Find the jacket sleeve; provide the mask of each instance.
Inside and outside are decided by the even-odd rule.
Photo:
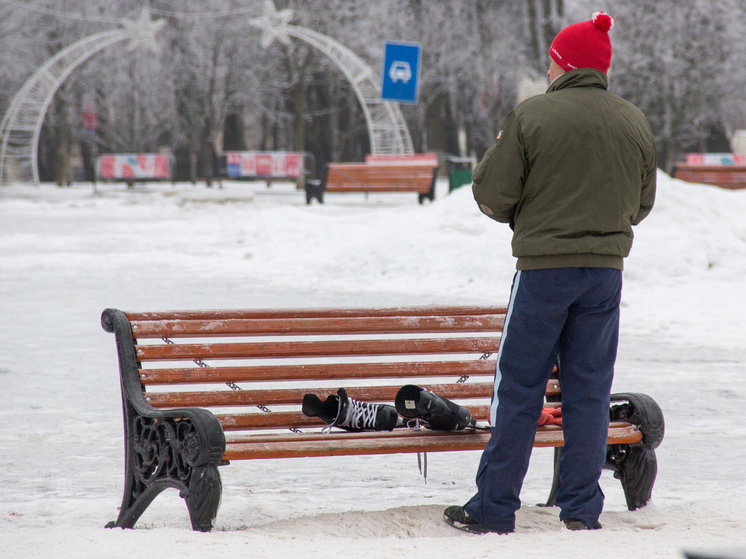
[[[520,200],[527,171],[525,156],[524,142],[519,122],[513,111],[508,116],[503,129],[498,136],[497,143],[487,151],[474,171],[472,188],[474,197],[481,211],[494,220],[505,223],[513,223],[516,208]]]
[[[649,163],[646,169],[646,172],[642,179],[642,184],[640,200],[640,206],[638,211],[632,222],[632,225],[638,225],[651,211],[653,207],[655,199],[657,179],[657,155],[654,142],[651,149],[652,153],[649,159]]]

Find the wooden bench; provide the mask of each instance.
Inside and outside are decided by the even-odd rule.
[[[679,164],[675,166],[673,177],[688,182],[708,184],[727,189],[742,189],[746,188],[746,166],[710,165],[701,165]]]
[[[409,164],[392,162],[391,164],[347,163],[328,164],[322,181],[307,181],[305,187],[307,205],[315,198],[319,203],[323,203],[325,192],[363,192],[367,195],[372,192],[413,192],[418,193],[420,205],[425,199],[434,200],[438,166],[428,163]]]
[[[165,488],[177,488],[186,501],[194,530],[211,530],[222,494],[218,466],[237,460],[473,450],[483,450],[490,433],[471,429],[459,431],[414,430],[406,427],[383,432],[322,432],[325,423],[301,413],[303,395],[312,393],[324,398],[344,386],[350,397],[362,402],[393,403],[399,387],[414,383],[468,408],[475,419],[488,421],[497,349],[505,317],[504,307],[407,307],[375,309],[226,310],[218,311],[131,312],[108,309],[102,313],[102,328],[114,333],[118,353],[125,425],[125,485],[119,518],[108,527],[131,528],[152,501]],[[641,394],[616,394],[610,413],[607,466],[620,478],[630,510],[644,505],[650,497],[657,470],[654,449],[663,437],[663,417],[655,401]],[[548,503],[553,504],[558,485],[557,467],[563,441],[562,427],[548,426],[537,428],[534,447],[555,447],[555,476]],[[558,406],[561,397],[559,380],[551,379],[545,392],[548,405]]]

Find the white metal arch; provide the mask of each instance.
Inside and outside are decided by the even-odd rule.
[[[149,7],[144,7],[137,21],[121,19],[122,28],[97,33],[75,42],[63,49],[38,68],[15,95],[0,124],[0,185],[12,181],[39,183],[37,160],[39,135],[46,112],[58,88],[78,67],[92,56],[107,47],[126,39],[130,39],[129,50],[141,45],[156,50],[155,34],[165,24],[165,20],[152,21]]]
[[[332,38],[309,29],[288,24],[293,15],[293,10],[288,9],[277,11],[272,0],[264,0],[264,16],[250,19],[250,24],[262,30],[262,46],[268,47],[275,38],[287,45],[290,43],[289,36],[302,40],[323,53],[341,70],[350,83],[362,107],[368,129],[372,154],[412,154],[414,151],[409,131],[398,104],[381,100],[380,77],[371,67],[351,50]]]
[[[284,31],[289,35],[300,39],[321,51],[337,65],[351,84],[356,95],[361,104],[368,128],[372,154],[413,154],[414,150],[408,128],[398,105],[381,99],[380,78],[372,68],[352,51],[337,41],[327,36],[309,29],[288,24]]]
[[[337,65],[351,84],[363,110],[369,133],[372,154],[410,154],[415,153],[408,128],[398,105],[381,99],[380,78],[372,68],[351,50],[327,36],[309,29],[288,24],[284,31],[289,35],[300,39],[321,51]]]
[[[80,65],[102,49],[130,37],[130,32],[121,29],[101,32],[75,42],[59,52],[36,70],[15,96],[0,125],[0,135],[2,139],[0,150],[0,183],[15,181],[39,183],[37,159],[39,133],[47,110],[57,90],[67,77]]]

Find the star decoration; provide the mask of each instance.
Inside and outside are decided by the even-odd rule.
[[[130,36],[130,41],[128,46],[128,50],[133,50],[138,47],[142,46],[155,52],[159,52],[160,48],[156,40],[155,34],[165,25],[166,20],[162,19],[154,21],[151,16],[150,7],[144,6],[137,21],[122,18],[121,23]]]
[[[253,26],[262,29],[262,33],[261,44],[263,48],[269,47],[276,37],[284,45],[290,45],[290,39],[287,33],[286,28],[289,22],[293,18],[294,14],[293,9],[285,9],[278,12],[272,0],[265,0],[264,5],[264,16],[253,18],[248,22]]]

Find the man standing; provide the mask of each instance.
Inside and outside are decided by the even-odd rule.
[[[633,240],[632,226],[641,222],[653,208],[656,179],[656,147],[645,116],[634,105],[607,91],[612,49],[608,33],[614,19],[600,11],[591,20],[570,25],[559,33],[550,47],[551,64],[547,73],[551,83],[546,93],[524,101],[510,113],[494,147],[488,150],[474,172],[473,196],[484,214],[513,228],[512,250],[518,261],[498,355],[491,409],[492,436],[481,458],[476,479],[478,493],[463,506],[451,506],[443,512],[446,522],[464,531],[508,533],[515,529],[515,512],[520,506],[519,494],[528,466],[545,389],[555,363],[559,357],[565,445],[560,463],[560,486],[556,502],[561,509],[560,518],[570,530],[598,528],[604,497],[598,483],[606,456],[611,385],[617,348],[623,260],[629,253]]]

